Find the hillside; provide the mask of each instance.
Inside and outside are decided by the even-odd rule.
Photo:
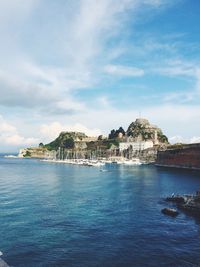
[[[67,149],[96,149],[94,148],[109,149],[112,145],[119,146],[119,142],[126,141],[129,139],[132,141],[146,141],[151,140],[155,144],[168,144],[168,139],[163,133],[161,129],[154,125],[150,124],[148,120],[140,118],[131,123],[128,128],[126,133],[121,126],[118,130],[112,130],[107,138],[94,138],[89,137],[85,134],[81,132],[61,132],[59,136],[53,141],[43,146],[49,150],[53,150],[57,151],[61,147]]]
[[[93,155],[100,157],[109,157],[112,155],[118,156],[125,155],[125,153],[132,153],[132,156],[140,158],[149,162],[155,161],[157,153],[157,150],[161,148],[164,149],[169,145],[167,137],[163,133],[161,129],[156,126],[151,124],[147,119],[143,119],[139,118],[130,124],[126,132],[121,126],[116,130],[112,129],[108,137],[104,137],[101,135],[98,137],[88,137],[85,133],[79,132],[61,132],[57,138],[51,142],[44,145],[40,142],[39,147],[33,148],[22,149],[19,154],[20,157],[50,158],[57,158],[74,157],[89,158]],[[131,148],[133,143],[136,142],[135,145],[140,144],[144,141],[148,141],[148,149],[144,149],[134,150],[127,152]],[[124,146],[127,148],[122,149]]]
[[[45,147],[49,150],[58,150],[59,147],[62,147],[70,149],[74,148],[75,144],[75,142],[80,141],[81,141],[85,138],[87,138],[86,134],[79,132],[61,132],[59,136],[53,141],[45,145]]]
[[[168,138],[163,133],[161,129],[154,125],[150,124],[148,120],[146,119],[136,119],[134,123],[133,121],[129,126],[126,132],[126,135],[135,139],[135,141],[145,141],[150,140],[154,141],[158,143],[168,143]]]

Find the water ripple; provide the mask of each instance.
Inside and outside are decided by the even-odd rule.
[[[98,168],[84,168],[68,165],[49,164],[35,160],[12,160],[0,158],[0,229],[1,245],[0,250],[4,252],[4,258],[11,265],[18,267],[63,266],[78,267],[123,267],[155,267],[159,266],[170,267],[199,265],[200,257],[200,223],[196,220],[181,213],[177,218],[166,217],[159,211],[167,204],[162,201],[163,197],[174,192],[183,193],[193,192],[200,187],[200,180],[199,173],[178,172],[171,170],[158,169],[152,166],[129,167],[115,166],[107,166],[108,172],[100,172]]]

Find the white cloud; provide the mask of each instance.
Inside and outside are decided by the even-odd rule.
[[[120,76],[139,77],[144,75],[144,70],[143,70],[139,68],[125,66],[119,65],[106,65],[104,69],[106,73],[113,75]]]
[[[179,135],[175,135],[177,136],[173,136],[169,138],[169,142],[172,144],[179,143],[183,143],[187,142],[186,139],[185,139],[181,136]]]
[[[200,136],[196,136],[192,137],[189,141],[191,143],[200,143]]]
[[[166,66],[162,67],[152,67],[150,71],[152,73],[153,73],[173,78],[180,78],[187,82],[188,80],[190,85],[187,90],[181,91],[176,91],[176,86],[173,91],[173,92],[163,94],[162,98],[163,102],[169,102],[176,101],[176,103],[188,103],[199,98],[200,94],[200,66],[197,62],[178,59],[175,59],[171,60],[165,60],[162,64]],[[192,80],[194,85],[191,86],[191,82]]]
[[[92,129],[87,127],[82,124],[78,123],[70,125],[66,125],[62,124],[59,122],[53,122],[49,124],[45,124],[40,127],[40,133],[42,134],[42,138],[46,141],[45,142],[53,141],[62,131],[73,131],[82,132],[89,136],[97,136],[101,134],[101,132],[100,130],[96,128],[92,128]]]
[[[17,106],[39,110],[44,110],[44,101],[45,103],[45,110],[56,110],[52,107],[60,106],[61,101],[70,103],[70,108],[62,108],[63,112],[78,108],[83,104],[72,98],[72,90],[79,90],[83,88],[91,88],[99,82],[99,74],[101,74],[102,66],[108,64],[107,69],[108,73],[112,75],[127,76],[143,76],[143,70],[137,68],[121,66],[109,65],[110,53],[118,48],[118,43],[110,48],[107,45],[113,36],[120,36],[127,25],[127,21],[130,17],[130,9],[132,15],[143,5],[155,6],[160,2],[156,0],[150,1],[126,0],[103,0],[99,1],[87,0],[81,0],[75,3],[70,1],[65,6],[58,2],[50,3],[46,0],[42,1],[38,0],[17,0],[14,2],[9,0],[0,2],[1,26],[0,35],[4,36],[0,45],[0,54],[1,58],[0,67],[0,105],[7,106]],[[53,12],[52,8],[60,10],[61,15],[52,20],[48,12]],[[46,12],[39,12],[45,8]],[[36,15],[35,10],[37,10],[37,18]],[[32,40],[31,44],[28,40]],[[13,23],[6,23],[9,21]]]
[[[106,78],[127,77],[140,77],[146,74],[158,74],[173,77],[181,76],[197,80],[196,86],[192,93],[192,98],[199,96],[200,88],[199,68],[195,67],[195,64],[176,60],[165,62],[159,62],[158,66],[154,69],[150,67],[142,69],[123,65],[119,59],[126,52],[126,63],[136,65],[132,57],[128,58],[129,54],[134,53],[138,56],[138,51],[134,49],[141,41],[134,43],[134,22],[141,18],[142,11],[148,6],[158,8],[171,1],[159,0],[103,0],[99,1],[91,0],[69,1],[64,1],[34,0],[9,0],[0,2],[0,35],[2,40],[0,44],[0,104],[5,113],[14,119],[18,119],[23,126],[18,130],[10,123],[4,120],[0,129],[0,142],[9,146],[31,144],[37,143],[40,136],[36,130],[43,123],[41,130],[42,138],[51,142],[62,130],[74,130],[83,131],[90,135],[98,135],[101,129],[107,134],[110,129],[121,126],[125,127],[138,116],[138,107],[125,108],[123,104],[115,108],[109,105],[108,96],[103,92],[103,97],[97,97],[97,106],[93,109],[85,104],[80,95],[77,99],[77,90],[86,89],[101,88],[100,78],[107,73]],[[144,116],[150,119],[154,123],[160,125],[171,136],[187,131],[187,135],[192,136],[200,131],[199,120],[200,108],[191,105],[183,106],[175,105],[154,106],[150,107],[143,105]],[[146,43],[146,47],[140,47],[140,53],[145,50],[144,63],[149,60],[155,64],[154,55],[158,55],[159,59],[174,48],[172,43],[161,42],[156,44],[152,42]],[[166,101],[180,98],[180,94],[166,95]],[[130,38],[128,23],[131,19],[131,42],[127,42],[126,37]],[[48,124],[44,121],[55,121],[60,121]],[[192,127],[185,130],[186,123]],[[35,138],[28,138],[24,136],[32,136],[32,132]],[[29,108],[28,112],[23,110],[22,108]],[[191,93],[189,91],[188,100],[190,100]],[[182,100],[186,95],[181,95]],[[76,125],[75,122],[82,122]],[[55,12],[60,16],[55,16]],[[15,118],[20,114],[20,118]]]
[[[0,114],[0,135],[7,133],[14,133],[16,132],[16,128],[3,119],[3,118]]]
[[[70,12],[69,16],[64,13],[68,11],[63,8],[62,15],[54,20],[50,20],[48,16],[48,9],[42,14],[38,13],[39,18],[41,18],[40,28],[32,18],[35,16],[34,10],[37,6],[41,11],[45,1],[34,1],[16,0],[12,5],[10,0],[5,3],[0,2],[2,16],[1,19],[0,35],[4,36],[3,40],[0,45],[0,54],[1,58],[0,67],[0,105],[9,108],[27,108],[33,112],[44,113],[48,115],[53,115],[72,114],[76,112],[83,112],[86,108],[83,102],[74,98],[71,91],[94,87],[99,79],[98,75],[102,70],[102,65],[109,60],[110,53],[106,48],[106,44],[113,35],[117,35],[126,24],[124,19],[130,10],[138,7],[138,1],[123,0],[119,1],[108,0],[96,1],[91,0],[81,1],[76,4],[71,3],[68,5]],[[132,68],[130,69],[121,67],[116,71],[122,75],[126,75],[137,76],[142,74],[141,70]],[[60,65],[49,60],[50,55],[59,53],[60,50],[62,58]],[[30,31],[32,42],[37,41],[37,46],[27,45],[27,37]],[[41,63],[43,56],[47,57],[47,62]],[[54,4],[58,9],[62,8],[58,2]],[[61,42],[56,42],[59,36]],[[16,23],[7,23],[14,20]],[[35,26],[38,31],[35,33]],[[41,52],[37,53],[38,48]],[[25,25],[29,25],[28,29]],[[43,43],[39,42],[43,39]],[[55,43],[55,47],[51,45]],[[45,52],[41,51],[45,48]]]
[[[109,108],[110,107],[110,103],[109,99],[105,96],[102,96],[97,99],[97,100],[101,107],[102,108]]]
[[[170,76],[183,76],[192,77],[196,77],[197,72],[198,68],[196,64],[192,62],[189,62],[178,59],[173,59],[175,60],[169,60],[165,61],[165,66],[163,67],[153,68],[152,71],[154,71],[163,75]]]
[[[12,146],[20,146],[18,145],[25,147],[32,145],[34,145],[38,144],[39,140],[35,138],[26,138],[22,136],[21,136],[18,134],[12,134],[14,135],[3,136],[3,138],[0,138],[0,141],[4,141],[7,145]]]
[[[200,143],[200,137],[198,136],[194,136],[190,138],[184,138],[183,136],[177,135],[179,136],[174,136],[169,138],[170,143],[174,144],[177,143],[183,143],[187,144]]]
[[[36,138],[27,138],[20,135],[15,127],[9,123],[0,115],[0,146],[2,147],[6,146],[15,147],[22,146],[24,147],[37,144],[38,143],[38,139]]]
[[[200,65],[197,69],[196,67],[195,78],[196,76],[196,83],[195,90],[199,95],[200,93]]]
[[[29,12],[38,1],[39,0],[19,0],[11,1],[13,0],[8,0],[6,1],[0,1],[0,7],[1,19],[3,19],[15,17],[20,17],[28,13],[29,15]]]

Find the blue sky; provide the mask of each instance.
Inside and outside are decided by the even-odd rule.
[[[61,130],[75,130],[84,131],[89,135],[103,134],[107,135],[110,129],[122,126],[126,129],[131,122],[140,114],[161,128],[171,141],[200,142],[200,133],[200,37],[198,25],[200,24],[200,2],[196,0],[97,0],[57,0],[1,0],[0,5],[0,33],[1,37],[0,54],[0,151],[14,151],[19,148],[37,144],[41,141],[45,143],[51,141]]]

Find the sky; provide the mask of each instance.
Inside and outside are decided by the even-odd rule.
[[[179,142],[200,142],[200,35],[199,31],[200,19],[200,0],[43,0],[0,0],[0,148],[0,152],[16,151],[20,148],[37,145],[41,142],[46,143],[50,142],[62,131],[81,131],[91,136],[102,134],[107,135],[111,129],[115,129],[121,126],[126,130],[129,124],[139,117],[147,118],[151,123],[160,127],[172,143]]]

